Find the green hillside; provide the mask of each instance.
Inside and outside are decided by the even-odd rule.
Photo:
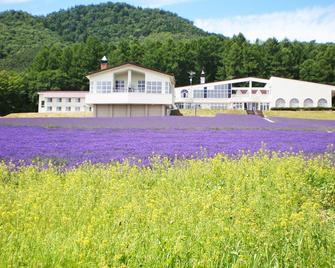
[[[139,38],[159,33],[167,33],[178,34],[179,37],[204,36],[208,34],[194,26],[191,22],[172,13],[157,9],[146,9],[138,8],[122,3],[107,3],[97,5],[79,6],[66,10],[62,10],[50,14],[46,16],[33,16],[28,13],[20,11],[8,11],[0,13],[0,68],[20,71],[26,69],[32,61],[39,49],[43,46],[48,46],[55,43],[60,43],[64,44],[81,42],[86,40],[88,36],[95,36],[99,41],[109,43],[125,38]]]
[[[25,12],[17,11],[8,11],[0,13],[0,68],[23,70],[28,66],[42,45],[47,45],[63,41],[58,34],[53,32],[45,27],[43,23],[43,18],[39,17],[35,17]]]
[[[109,42],[119,38],[136,37],[144,37],[154,33],[168,32],[171,33],[181,33],[187,36],[194,35],[205,35],[205,32],[194,26],[193,23],[180,17],[175,14],[158,9],[149,9],[137,8],[127,4],[121,3],[107,3],[98,5],[78,6],[67,10],[63,10],[49,14],[44,20],[46,27],[56,32],[66,40],[74,42],[85,40],[87,36],[95,36],[101,41]]]

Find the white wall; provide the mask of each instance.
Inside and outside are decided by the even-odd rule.
[[[333,86],[326,85],[315,83],[301,81],[274,77],[271,77],[267,86],[271,93],[271,107],[276,107],[276,101],[280,98],[285,99],[285,107],[289,107],[291,99],[295,98],[299,100],[299,107],[304,107],[304,101],[308,98],[313,99],[313,107],[317,107],[318,101],[323,98],[327,100],[327,107],[331,107],[332,103],[331,101],[332,95],[332,91],[335,91],[335,87]]]

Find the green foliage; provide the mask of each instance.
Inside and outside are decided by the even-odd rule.
[[[155,159],[152,168],[132,166],[126,163],[96,166],[86,165],[60,173],[55,167],[44,170],[30,166],[17,169],[1,164],[0,170],[0,264],[5,267],[9,266],[112,267],[301,267],[333,267],[335,263],[334,211],[335,205],[334,176],[335,172],[330,154],[306,160],[304,155],[288,155],[281,157],[261,153],[254,156],[243,155],[239,160],[220,155],[212,159],[196,160],[182,160],[172,164],[166,159]]]
[[[26,83],[25,78],[21,75],[3,70],[0,70],[0,115],[5,115],[9,113],[16,112],[24,112],[33,110],[32,101],[29,97],[29,93],[27,91],[27,87]]]

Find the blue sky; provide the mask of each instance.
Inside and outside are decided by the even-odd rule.
[[[280,39],[287,37],[292,40],[294,39],[306,41],[315,40],[319,42],[335,42],[335,0],[279,0],[275,1],[263,0],[154,0],[126,0],[125,2],[136,6],[149,7],[157,7],[174,12],[181,16],[194,21],[197,26],[211,32],[221,33],[228,36],[242,32],[249,40],[255,40],[256,38],[265,39],[269,37],[276,37]],[[90,0],[47,0],[43,1],[33,0],[0,0],[0,11],[9,9],[24,10],[37,15],[43,15],[58,10],[81,4],[94,4],[108,1]]]

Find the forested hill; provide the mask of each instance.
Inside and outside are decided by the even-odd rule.
[[[43,45],[48,45],[56,43],[73,43],[85,41],[88,36],[93,36],[102,42],[115,42],[123,38],[139,38],[158,33],[169,33],[182,35],[184,37],[203,36],[207,35],[204,31],[194,26],[193,23],[180,17],[175,14],[158,9],[149,9],[137,8],[127,4],[121,3],[107,3],[98,5],[78,6],[73,8],[52,13],[46,16],[33,16],[28,13],[19,11],[8,11],[0,13],[0,68],[18,70],[23,70],[30,64],[38,49]]]
[[[187,36],[198,35],[204,35],[205,32],[194,26],[192,22],[178,16],[176,14],[158,9],[140,8],[136,8],[130,5],[122,3],[107,3],[98,5],[80,6],[70,9],[52,13],[45,18],[44,23],[46,27],[56,32],[66,40],[71,42],[84,41],[89,36],[94,36],[101,41],[112,41],[120,38],[131,37],[144,37],[154,33],[160,33],[164,32],[184,34]]]

